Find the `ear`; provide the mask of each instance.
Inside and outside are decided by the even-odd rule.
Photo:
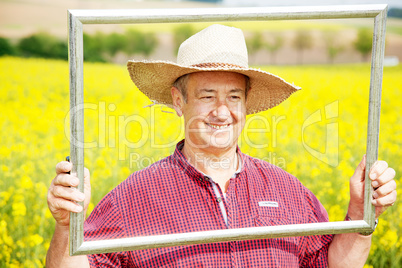
[[[184,105],[184,100],[182,95],[180,91],[176,87],[172,87],[171,90],[172,99],[173,103],[173,106],[178,116],[181,117],[183,114],[182,110]]]

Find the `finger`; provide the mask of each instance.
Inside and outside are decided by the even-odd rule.
[[[395,190],[396,190],[396,182],[393,180],[391,180],[374,191],[373,196],[373,198],[377,199],[378,198],[383,197],[389,194]]]
[[[56,174],[65,173],[67,173],[71,171],[72,167],[72,163],[66,161],[63,161],[59,162],[56,166]]]
[[[372,204],[377,207],[386,207],[391,206],[395,203],[397,194],[396,190],[393,191],[387,195],[382,197],[377,198],[372,200]]]
[[[76,188],[72,188],[60,186],[56,186],[51,189],[51,194],[55,197],[69,200],[79,202],[84,201],[85,197],[84,193],[82,193],[78,190]]]
[[[375,180],[388,168],[388,163],[385,161],[376,161],[372,167],[371,168],[369,175],[370,179]]]
[[[90,173],[88,169],[84,167],[84,179],[89,179],[90,177]]]
[[[361,161],[355,171],[351,178],[351,182],[359,182],[364,181],[365,175],[366,159],[366,155],[364,155]]]
[[[53,182],[55,186],[63,186],[68,187],[72,186],[74,187],[78,186],[79,182],[79,179],[76,177],[72,175],[64,173],[61,173],[55,177],[54,182]]]
[[[374,180],[372,181],[372,185],[375,189],[376,188],[385,184],[394,179],[395,175],[396,174],[394,169],[392,168],[387,168],[381,175]]]
[[[70,212],[75,212],[77,213],[82,211],[83,210],[82,206],[74,202],[65,199],[57,198],[53,198],[49,203],[49,208],[52,212],[56,213],[57,211],[64,210]]]

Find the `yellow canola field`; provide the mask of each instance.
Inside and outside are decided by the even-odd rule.
[[[69,155],[69,87],[67,62],[36,59],[5,58],[0,58],[0,199],[0,267],[43,267],[54,226],[46,201],[47,189],[53,177],[55,164]],[[370,72],[370,65],[336,65],[322,66],[262,67],[303,88],[278,107],[249,117],[240,140],[241,151],[275,164],[296,176],[316,194],[327,210],[331,221],[344,220],[349,198],[348,181],[365,152]],[[85,165],[90,169],[93,188],[93,198],[89,211],[110,190],[134,171],[144,167],[170,154],[174,149],[176,142],[183,138],[182,119],[178,118],[170,109],[157,106],[142,108],[151,103],[144,95],[136,90],[129,78],[125,67],[108,64],[85,64],[84,71],[85,105]],[[396,170],[399,196],[401,196],[402,168],[400,164],[402,138],[401,109],[402,65],[384,68],[379,158],[385,160]],[[366,267],[402,267],[402,244],[401,201],[397,203],[382,216],[373,237],[371,252]]]

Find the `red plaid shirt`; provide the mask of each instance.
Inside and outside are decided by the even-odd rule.
[[[174,154],[142,170],[135,172],[108,194],[104,198],[96,207],[85,223],[85,241],[94,240],[201,231],[221,229],[322,222],[328,221],[327,213],[315,196],[294,177],[277,167],[266,162],[250,157],[238,151],[242,161],[242,170],[230,180],[225,199],[219,199],[213,189],[211,181],[206,179],[201,173],[188,163],[181,151],[182,141],[177,146]],[[328,247],[333,235],[316,236],[295,237],[226,242],[141,250],[125,252],[88,255],[91,266],[96,267],[306,267],[327,267]],[[227,227],[218,202],[224,202],[228,223]],[[221,197],[223,192],[218,187]]]

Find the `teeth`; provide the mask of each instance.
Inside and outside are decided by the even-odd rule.
[[[213,128],[218,130],[226,128],[230,125],[229,124],[225,125],[217,125],[207,124]]]

